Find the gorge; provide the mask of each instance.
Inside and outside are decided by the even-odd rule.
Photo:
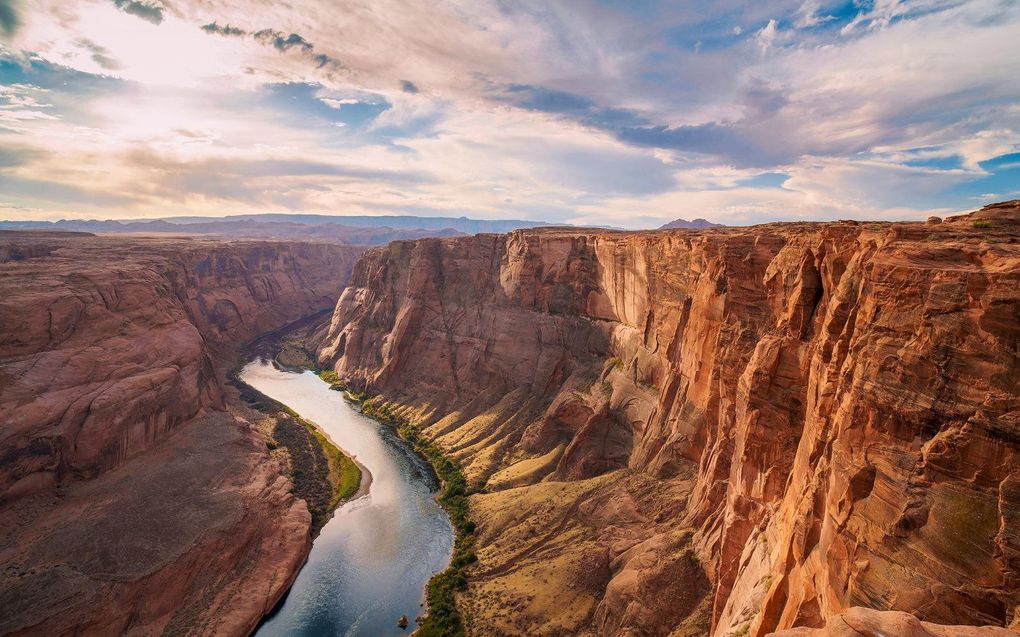
[[[911,224],[866,223],[782,224],[691,232],[620,232],[544,229],[460,238],[398,242],[367,252],[359,261],[319,346],[319,362],[336,370],[351,386],[412,421],[459,462],[476,490],[469,503],[477,528],[477,563],[459,600],[470,634],[531,635],[761,635],[791,627],[816,627],[854,606],[909,612],[933,624],[1010,625],[1018,599],[1016,455],[1020,441],[1020,204],[1011,201],[953,219]]]
[[[469,584],[454,594],[464,635],[639,636],[1015,635],[1020,594],[1020,475],[1020,202],[1006,202],[955,218],[924,223],[835,222],[636,232],[541,227],[498,234],[407,240],[369,249],[320,243],[189,240],[15,232],[0,236],[0,486],[0,634],[248,634],[308,569],[297,575],[312,548],[313,518],[287,453],[274,448],[274,415],[252,409],[226,380],[245,341],[332,307],[332,316],[300,332],[301,344],[372,409],[410,423],[458,465],[467,480],[474,562],[464,567]],[[259,386],[249,365],[240,377],[318,424],[350,409],[341,398]],[[333,441],[357,460],[364,453],[337,435]],[[358,499],[341,508],[333,524],[349,519]],[[437,548],[433,571],[448,557],[449,546]]]
[[[0,233],[0,564],[0,634],[248,634],[285,592],[310,549],[312,519],[307,506],[293,491],[287,460],[267,448],[268,417],[245,407],[224,379],[243,341],[332,305],[362,248],[329,244],[101,237],[78,233]]]

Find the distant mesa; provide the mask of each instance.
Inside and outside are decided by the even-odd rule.
[[[723,224],[718,224],[710,222],[703,218],[697,218],[691,221],[679,218],[661,226],[659,229],[663,230],[678,229],[694,229],[696,230],[712,228],[723,227]]]

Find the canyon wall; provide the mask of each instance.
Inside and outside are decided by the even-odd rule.
[[[937,224],[866,223],[778,224],[745,228],[627,233],[553,229],[398,243],[370,251],[359,261],[319,348],[320,361],[414,419],[461,463],[478,492],[470,501],[478,527],[478,558],[470,587],[459,599],[473,634],[760,635],[791,627],[820,627],[848,607],[906,610],[933,624],[1009,625],[1020,598],[1020,473],[1020,207],[1015,201]]]
[[[238,345],[255,335],[332,306],[361,250],[357,247],[307,243],[94,237],[87,234],[0,234],[0,535],[0,634],[245,634],[273,606],[303,561],[310,544],[308,510],[293,494],[284,469],[249,422],[228,406],[224,378]]]

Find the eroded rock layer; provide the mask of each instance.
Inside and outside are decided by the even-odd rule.
[[[318,354],[356,387],[371,391],[425,425],[429,434],[462,463],[469,478],[484,489],[470,503],[478,525],[479,562],[461,602],[474,634],[512,634],[687,635],[760,635],[791,627],[820,627],[850,606],[909,611],[925,622],[1008,626],[1020,599],[1020,469],[1020,206],[1014,201],[939,224],[828,223],[767,225],[751,228],[628,233],[554,229],[395,244],[365,253],[341,298]]]
[[[295,495],[279,459],[269,454],[265,441],[236,410],[228,410],[224,377],[234,347],[253,336],[332,305],[361,249],[334,245],[261,242],[225,242],[6,233],[0,237],[0,526],[0,634],[246,634],[285,591],[310,547],[308,509]]]

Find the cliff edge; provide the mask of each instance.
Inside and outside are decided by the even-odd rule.
[[[819,628],[851,607],[908,612],[931,624],[1009,626],[1020,601],[1020,258],[1020,205],[1013,201],[939,223],[802,223],[687,231],[616,232],[554,229],[395,243],[362,256],[318,349],[320,359],[353,385],[425,426],[424,432],[459,461],[478,493],[469,501],[477,529],[478,562],[460,602],[473,634],[544,635],[762,635],[792,627]]]

